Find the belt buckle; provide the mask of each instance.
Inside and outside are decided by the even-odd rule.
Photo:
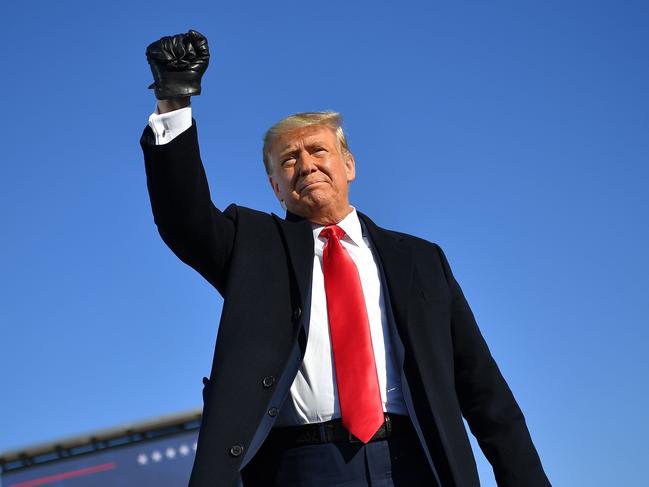
[[[392,428],[391,419],[386,413],[384,416],[384,421],[380,428],[378,429],[369,441],[371,441],[378,435],[383,434],[384,439],[391,436]],[[347,433],[349,443],[361,443],[361,440],[352,435],[348,430]]]
[[[361,441],[349,432],[347,432],[348,436],[348,439],[349,443],[361,443]]]

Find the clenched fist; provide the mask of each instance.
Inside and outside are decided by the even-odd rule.
[[[197,31],[189,30],[189,33],[163,37],[147,46],[146,55],[155,81],[148,88],[155,88],[156,99],[162,100],[199,95],[201,91],[201,79],[208,66],[209,60],[209,53],[207,39]]]

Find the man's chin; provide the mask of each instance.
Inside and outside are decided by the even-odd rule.
[[[298,213],[295,214],[309,214],[320,211],[330,206],[331,202],[327,199],[320,197],[316,191],[311,191],[302,196],[302,197],[292,205]]]
[[[310,199],[306,200],[302,199],[300,203],[288,206],[288,211],[299,216],[309,219],[325,214],[328,206],[319,201]]]

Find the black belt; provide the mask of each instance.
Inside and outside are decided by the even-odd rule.
[[[334,442],[361,443],[362,442],[346,430],[339,418],[327,422],[290,427],[283,427],[273,428],[268,436],[268,441],[281,443],[285,447]],[[384,413],[384,422],[369,442],[409,433],[415,431],[408,416]]]

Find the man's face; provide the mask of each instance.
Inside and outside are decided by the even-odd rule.
[[[329,127],[317,125],[300,128],[282,134],[274,143],[271,150],[271,158],[272,172],[269,176],[269,181],[278,199],[284,200],[288,210],[315,222],[325,224],[337,223],[349,212],[348,185],[355,177],[355,167],[353,155],[342,152],[334,132]]]

